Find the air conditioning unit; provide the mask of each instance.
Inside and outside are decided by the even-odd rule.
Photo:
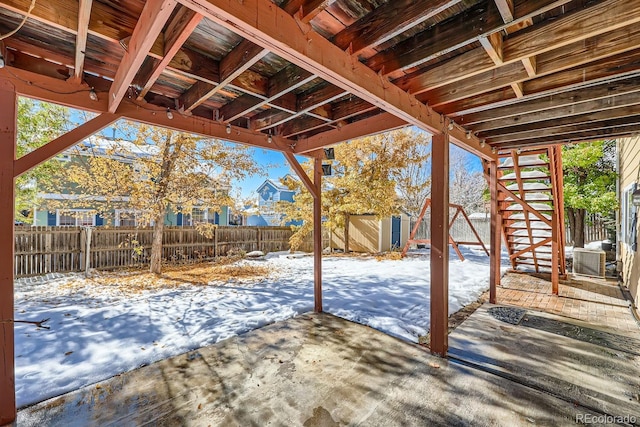
[[[606,253],[603,251],[583,249],[584,248],[573,248],[573,274],[602,277],[605,277],[605,273]]]

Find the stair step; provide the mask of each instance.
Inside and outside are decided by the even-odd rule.
[[[551,186],[542,183],[534,182],[527,182],[523,184],[523,191],[527,192],[528,191],[542,191],[551,190]],[[519,191],[519,187],[518,183],[514,183],[506,186],[507,189],[515,192]]]
[[[505,209],[501,209],[501,213],[502,212],[525,211],[522,205],[518,203],[514,203],[510,205]],[[553,206],[547,205],[534,207],[532,204],[528,204],[532,207],[532,209],[538,212],[553,212],[554,210]]]
[[[507,220],[520,220],[524,221],[525,220],[524,213],[522,212],[517,212],[505,217],[504,219]],[[529,215],[529,220],[532,221],[541,221],[539,218],[533,215]],[[551,221],[551,216],[543,212],[542,216],[547,219]]]
[[[533,237],[540,237],[547,238],[552,236],[551,230],[537,229],[529,231],[526,227],[525,229],[519,229],[513,232],[508,233],[508,236],[529,237],[530,232]]]
[[[528,167],[537,166],[548,165],[548,162],[543,160],[538,156],[540,155],[520,155],[518,159],[518,167]],[[514,164],[513,157],[507,157],[499,164],[499,168],[513,168]]]
[[[550,178],[550,174],[535,170],[533,171],[520,171],[520,179],[546,179]],[[516,180],[517,178],[515,172],[511,172],[513,173],[506,174],[501,177],[500,176],[500,180]]]
[[[531,252],[530,247],[532,246],[526,245],[514,245],[511,249],[512,253],[523,251]],[[535,249],[536,253],[542,253],[540,254],[549,253],[549,254],[552,252],[550,244],[549,245],[545,245],[538,247]]]
[[[529,265],[534,266],[537,264],[532,261],[534,260],[528,261],[530,260],[516,260],[516,264],[525,265]],[[541,267],[552,267],[552,266],[551,262],[543,261],[542,262],[538,261],[537,265]]]
[[[552,199],[551,195],[538,192],[528,192],[524,194],[524,201],[551,201]],[[510,197],[505,198],[504,200],[505,202],[514,201],[515,199],[509,196]],[[518,192],[514,193],[518,196],[519,196]]]
[[[530,221],[530,225],[532,230],[551,230],[551,226],[542,221],[537,220],[535,221]],[[528,228],[525,221],[520,221],[510,224],[505,224],[505,228],[520,229],[526,229]]]

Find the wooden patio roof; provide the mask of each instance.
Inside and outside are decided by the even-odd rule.
[[[17,28],[28,13],[22,28],[0,42],[5,67],[0,70],[0,78],[11,80],[20,94],[84,109],[205,134],[291,153],[313,155],[314,150],[348,139],[411,124],[433,133],[448,132],[452,142],[490,160],[496,150],[629,135],[640,131],[640,0],[249,0],[120,0],[37,0],[28,14],[32,0],[1,0],[0,5],[0,37]]]

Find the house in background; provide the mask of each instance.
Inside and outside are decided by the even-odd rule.
[[[395,249],[400,249],[404,247],[410,235],[410,218],[406,213],[402,213],[396,216],[391,216],[380,219],[373,215],[351,215],[349,222],[349,250],[355,252],[376,253],[385,252]],[[344,230],[334,230],[331,236],[331,249],[335,249],[344,250],[345,246],[344,235]]]
[[[633,197],[634,192],[640,189],[640,136],[630,137],[617,140],[618,172],[618,199],[620,204],[617,235],[617,250],[618,268],[624,284],[632,295],[636,308],[640,305],[640,256],[638,252],[638,218],[639,206],[634,204]]]
[[[34,208],[33,226],[101,226],[105,225],[127,227],[135,227],[140,225],[138,212],[127,207],[128,197],[123,197],[121,201],[121,207],[108,212],[105,218],[96,213],[104,201],[104,197],[96,196],[87,196],[76,192],[71,184],[62,184],[56,193],[42,193],[38,195],[42,201],[41,206]],[[135,169],[136,159],[154,154],[153,150],[157,148],[152,145],[141,147],[127,141],[118,140],[117,145],[126,147],[126,154],[120,154],[113,151],[116,139],[102,136],[94,136],[56,157],[58,161],[71,163],[81,161],[83,157],[92,156],[108,156],[130,165]],[[204,222],[221,225],[228,225],[229,207],[223,206],[219,213],[211,209],[199,208],[194,208],[191,213],[185,214],[168,209],[164,217],[165,225],[174,226],[189,226]],[[46,208],[48,202],[54,202],[61,207],[54,210]],[[85,201],[85,205],[79,207],[76,201],[80,198]],[[67,201],[69,207],[64,207]]]
[[[246,218],[245,225],[252,226],[281,226],[300,225],[300,221],[290,221],[282,224],[283,215],[275,210],[276,204],[281,201],[293,202],[296,192],[290,189],[285,185],[281,184],[278,180],[267,179],[256,189],[257,197],[257,207],[245,210]],[[287,174],[283,179],[289,178],[296,179]]]

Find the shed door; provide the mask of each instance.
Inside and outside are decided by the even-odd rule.
[[[399,248],[401,243],[401,216],[393,216],[391,219],[391,244],[392,248]]]

